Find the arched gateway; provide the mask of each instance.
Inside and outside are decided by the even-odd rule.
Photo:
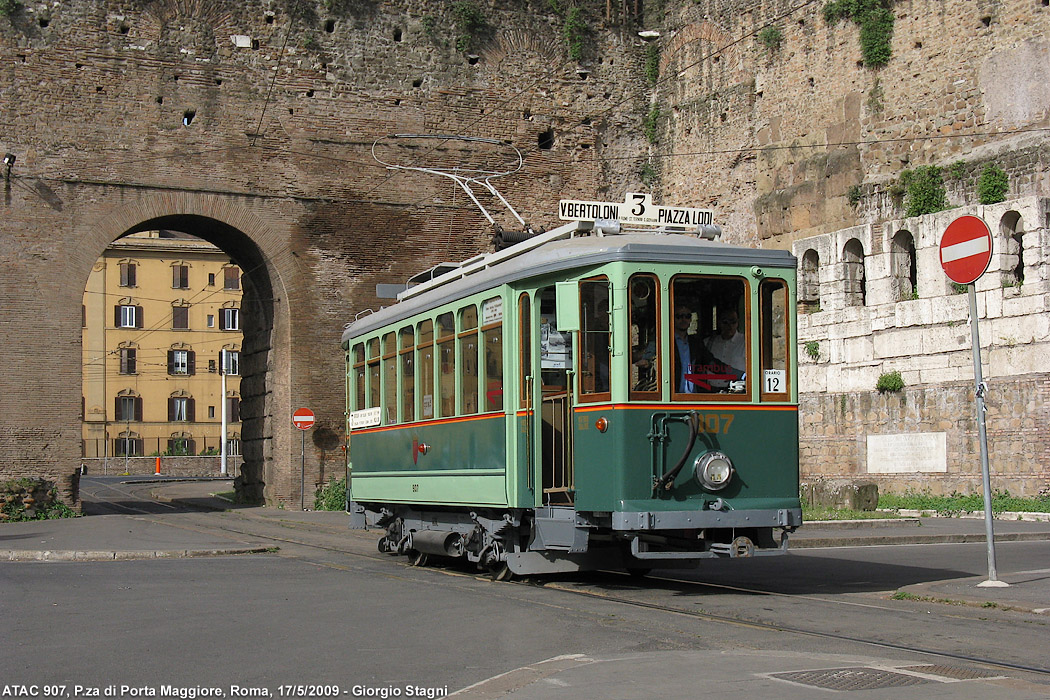
[[[342,421],[342,392],[336,331],[317,322],[311,291],[316,287],[308,254],[295,251],[295,222],[303,213],[303,204],[288,198],[230,196],[179,191],[80,186],[55,196],[57,204],[47,208],[55,220],[45,227],[36,222],[4,238],[0,254],[6,273],[0,287],[6,321],[0,334],[0,410],[2,414],[0,452],[5,477],[42,476],[55,481],[64,500],[75,500],[76,474],[80,459],[81,296],[93,264],[111,242],[129,233],[165,228],[191,234],[218,246],[240,266],[243,275],[242,442],[244,464],[236,482],[239,493],[250,499],[297,506],[300,502],[300,444],[290,416],[297,406],[310,406],[318,416],[318,428],[338,429]],[[305,488],[309,505],[314,485],[331,475],[342,476],[342,451],[307,450]],[[41,212],[40,201],[11,202],[10,210],[28,217]],[[53,240],[32,241],[30,231],[53,230]],[[33,199],[30,191],[15,196]]]

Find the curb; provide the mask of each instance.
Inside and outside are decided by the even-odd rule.
[[[936,590],[937,586],[944,582],[927,582],[902,586],[896,592],[909,594],[915,596],[918,602],[930,602],[948,605],[961,605],[969,607],[987,608],[991,607],[999,610],[1008,611],[1023,612],[1050,617],[1050,607],[1037,607],[1035,604],[1006,599],[990,598],[982,600],[968,597],[954,597],[959,594],[946,593]],[[976,581],[983,580],[983,576],[972,579]],[[1000,592],[1006,589],[995,589]]]
[[[930,544],[955,543],[983,543],[987,541],[985,533],[978,534],[912,535],[895,535],[844,537],[789,538],[789,549],[844,547],[886,545]],[[995,535],[995,542],[1045,541],[1050,539],[1050,533],[1004,533]]]
[[[126,551],[56,550],[25,551],[19,550],[0,550],[0,561],[12,561],[16,562],[37,561],[116,561],[223,556],[268,553],[275,551],[275,547],[253,547],[245,548],[186,550]]]

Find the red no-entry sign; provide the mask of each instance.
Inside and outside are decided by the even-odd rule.
[[[304,408],[298,408],[293,414],[292,420],[295,427],[301,430],[306,430],[313,426],[315,421],[315,415],[310,409]]]
[[[970,284],[979,278],[986,270],[990,262],[992,254],[992,236],[987,224],[979,217],[968,215],[955,219],[946,229],[939,246],[941,266],[948,278],[959,284]]]

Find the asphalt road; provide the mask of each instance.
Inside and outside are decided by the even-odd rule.
[[[495,583],[460,568],[410,568],[402,558],[379,555],[368,537],[349,541],[343,531],[318,532],[278,519],[255,532],[280,544],[279,552],[231,557],[104,562],[0,563],[0,614],[5,631],[0,663],[0,687],[35,684],[39,698],[50,685],[114,690],[114,696],[148,697],[169,685],[185,697],[214,686],[231,698],[232,686],[266,689],[273,696],[296,697],[295,685],[335,686],[344,697],[407,697],[409,687],[434,696],[479,684],[464,697],[502,697],[509,679],[520,679],[512,697],[697,697],[718,688],[720,697],[743,698],[766,693],[782,698],[811,697],[828,692],[761,676],[775,667],[810,668],[861,664],[876,668],[931,664],[1004,673],[992,693],[975,681],[924,685],[923,697],[1050,697],[1049,617],[889,597],[899,587],[940,578],[980,575],[986,562],[983,544],[808,549],[782,557],[713,562],[693,572],[659,572],[643,582],[613,572],[554,578],[528,583]],[[162,518],[173,527],[210,534],[242,528],[234,514],[158,514],[159,504],[134,504],[135,487],[122,494],[110,493],[105,499],[142,512],[136,518]],[[1047,569],[1050,542],[1018,542],[999,545],[1000,572]],[[544,680],[545,669],[587,658],[594,677],[569,669]],[[901,689],[854,690],[850,698],[902,697]]]

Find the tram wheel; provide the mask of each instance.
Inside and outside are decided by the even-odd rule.
[[[411,566],[420,567],[427,566],[429,558],[427,554],[413,549],[409,554],[409,562]]]
[[[491,569],[491,581],[508,581],[513,578],[514,574],[510,569],[508,563],[502,562]]]

